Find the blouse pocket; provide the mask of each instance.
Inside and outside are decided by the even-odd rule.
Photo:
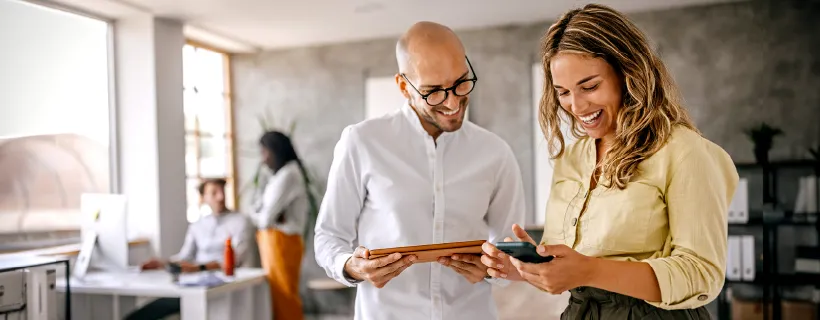
[[[647,240],[655,230],[648,230],[650,225],[657,225],[651,220],[665,218],[665,205],[660,190],[653,186],[638,182],[631,182],[624,191],[616,188],[610,189],[600,189],[594,192],[583,218],[583,237],[589,240],[589,244],[601,249],[614,253],[640,253],[648,250]]]
[[[562,180],[557,182],[552,186],[545,214],[545,222],[543,239],[552,245],[558,242],[562,243],[566,235],[566,217],[571,212],[576,199],[579,195],[582,187],[581,183],[577,181],[567,180]]]

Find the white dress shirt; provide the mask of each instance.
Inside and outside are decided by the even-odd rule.
[[[189,225],[183,245],[179,253],[171,259],[201,264],[212,262],[223,263],[226,239],[230,238],[234,249],[235,259],[237,266],[244,266],[252,262],[253,256],[250,251],[254,248],[255,229],[249,218],[241,213],[227,212],[219,215],[211,214],[206,216],[194,223]]]
[[[511,224],[523,222],[525,207],[521,177],[517,162],[509,146],[496,135],[465,120],[461,129],[451,133],[444,133],[435,141],[422,127],[416,113],[406,103],[401,109],[379,118],[368,120],[346,128],[336,146],[328,180],[327,191],[322,203],[316,227],[315,248],[317,262],[334,279],[349,286],[358,285],[354,318],[371,320],[407,319],[497,319],[496,310],[491,294],[491,285],[486,280],[472,285],[460,274],[437,263],[422,263],[411,266],[380,290],[366,282],[353,284],[344,275],[344,265],[359,244],[369,249],[472,240],[488,240],[494,243],[512,235]]]
[[[269,178],[257,205],[254,217],[259,229],[273,228],[290,235],[303,235],[306,227],[309,205],[304,179],[299,164],[295,161],[290,161],[277,171],[273,176]],[[277,222],[277,219],[281,214],[284,218],[283,222]]]

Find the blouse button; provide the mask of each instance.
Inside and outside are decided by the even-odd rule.
[[[706,295],[700,295],[699,297],[698,295],[698,300],[703,301],[707,300],[708,298],[708,296]]]
[[[573,218],[572,222],[572,226],[576,226],[578,218],[577,220],[577,218]]]

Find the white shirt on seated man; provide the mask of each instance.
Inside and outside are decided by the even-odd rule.
[[[208,205],[212,213],[189,225],[183,245],[179,253],[173,256],[169,262],[153,259],[141,265],[141,270],[147,270],[164,268],[170,261],[179,265],[183,273],[196,272],[221,269],[224,261],[224,255],[226,240],[230,237],[235,254],[236,267],[245,266],[253,263],[255,246],[254,238],[256,229],[250,218],[246,215],[228,210],[225,203],[224,187],[227,182],[223,179],[208,179],[201,183],[198,190],[203,202]],[[180,302],[178,298],[161,298],[150,303],[126,316],[125,320],[154,319],[160,319],[180,312]]]
[[[517,162],[509,146],[498,136],[464,119],[470,93],[477,79],[459,39],[448,27],[422,21],[409,29],[396,46],[400,74],[396,74],[396,82],[408,102],[393,113],[346,127],[336,147],[325,194],[316,225],[315,248],[317,262],[334,279],[349,286],[358,286],[355,307],[355,319],[381,320],[398,319],[498,319],[490,283],[501,279],[487,279],[487,272],[478,255],[455,255],[441,258],[437,263],[414,263],[414,256],[395,255],[369,260],[369,249],[472,240],[501,241],[512,234],[511,225],[524,222],[523,184]]]

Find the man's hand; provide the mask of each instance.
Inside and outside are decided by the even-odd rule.
[[[151,259],[141,265],[141,270],[150,270],[159,269],[163,267],[164,263],[157,259]]]
[[[352,257],[345,263],[344,270],[351,277],[357,280],[368,281],[378,288],[383,288],[390,280],[412,265],[417,256],[411,255],[404,257],[399,253],[394,253],[388,256],[372,259],[368,259],[370,255],[369,250],[360,246],[355,251]]]
[[[483,280],[487,275],[487,268],[481,261],[481,256],[468,254],[457,254],[450,257],[442,257],[438,259],[439,263],[452,269],[466,278],[470,283],[474,284]]]
[[[199,272],[201,271],[199,265],[198,265],[185,261],[178,262],[182,273],[190,273]]]

